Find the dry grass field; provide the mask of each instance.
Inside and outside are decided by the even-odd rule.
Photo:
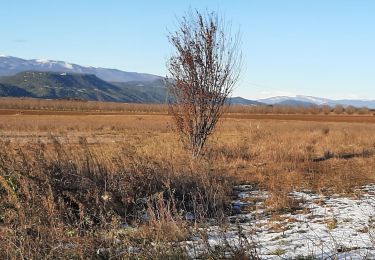
[[[295,202],[287,195],[292,191],[309,189],[322,194],[341,193],[347,196],[355,196],[353,190],[356,186],[375,182],[375,115],[326,115],[320,114],[264,115],[240,112],[234,108],[222,118],[201,159],[191,160],[190,154],[183,149],[173,128],[166,109],[159,106],[142,105],[125,108],[63,109],[43,109],[23,106],[7,107],[2,103],[0,114],[0,248],[5,249],[0,252],[1,259],[80,258],[165,258],[182,257],[183,252],[162,242],[176,243],[186,238],[194,228],[204,223],[209,217],[219,220],[231,213],[232,186],[242,184],[251,184],[268,191],[270,195],[265,202],[273,213],[294,211]],[[118,228],[121,224],[138,228],[119,233]],[[186,222],[186,212],[194,213],[194,224]],[[124,245],[143,249],[138,252],[124,251]],[[212,251],[207,250],[207,256],[215,256]],[[101,248],[111,248],[101,253]]]

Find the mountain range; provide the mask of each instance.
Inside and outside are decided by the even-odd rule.
[[[348,106],[363,107],[367,107],[375,110],[375,100],[348,99],[341,99],[337,100],[317,97],[300,95],[294,96],[279,96],[268,98],[257,100],[265,104],[272,105],[285,105],[308,106],[316,106],[316,105],[320,106],[325,105],[334,106],[339,105]]]
[[[34,59],[28,60],[10,56],[0,55],[0,96],[28,97],[45,98],[70,98],[92,100],[122,102],[151,103],[165,103],[168,99],[167,91],[164,84],[164,78],[160,76],[146,73],[128,72],[114,69],[91,67],[87,67],[63,61]],[[239,105],[270,105],[307,106],[318,106],[325,105],[334,106],[339,104],[345,106],[367,107],[375,110],[375,100],[355,100],[349,99],[335,100],[309,96],[298,95],[293,97],[287,96],[280,96],[256,100],[251,100],[240,97],[233,97],[228,100],[229,103]]]
[[[68,73],[91,74],[95,75],[103,80],[111,82],[143,81],[153,81],[162,78],[159,76],[150,74],[133,72],[127,72],[115,69],[88,67],[62,61],[39,59],[35,59],[27,60],[15,57],[10,56],[0,55],[0,76],[9,76],[14,75],[20,72],[29,71],[56,72]]]
[[[0,96],[31,97],[37,98],[60,99],[76,99],[89,100],[136,103],[160,103],[165,102],[166,96],[165,88],[161,79],[157,79],[153,81],[145,81],[142,87],[139,86],[140,82],[135,82],[111,83],[103,80],[92,74],[83,74],[54,72],[24,71],[12,76],[6,76],[0,77]]]

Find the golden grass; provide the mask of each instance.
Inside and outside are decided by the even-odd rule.
[[[324,193],[334,192],[349,193],[358,185],[375,182],[375,156],[359,157],[345,160],[335,158],[315,163],[311,159],[329,153],[355,153],[375,147],[375,124],[342,122],[253,119],[242,117],[226,117],[221,120],[216,131],[209,141],[203,158],[194,162],[181,145],[167,115],[157,114],[98,115],[70,114],[58,115],[41,113],[40,115],[0,115],[0,143],[2,147],[0,155],[0,196],[2,203],[0,209],[0,245],[11,253],[0,254],[3,258],[37,258],[42,256],[59,257],[91,258],[97,248],[114,241],[100,238],[92,229],[109,235],[122,220],[139,222],[141,212],[139,200],[148,200],[142,205],[148,214],[148,226],[138,229],[135,235],[114,234],[114,238],[128,241],[123,245],[130,246],[160,241],[181,241],[187,236],[187,227],[182,210],[195,212],[196,223],[209,216],[222,217],[230,211],[231,187],[235,184],[254,183],[271,193],[265,204],[276,212],[294,209],[297,203],[287,196],[292,190],[309,189]],[[66,245],[75,245],[72,250]],[[156,252],[150,251],[148,257]],[[159,248],[160,253],[167,251]]]
[[[325,184],[329,187],[341,187],[337,190],[346,190],[354,185],[359,184],[361,179],[365,180],[373,178],[374,170],[371,165],[373,158],[334,159],[317,163],[310,162],[311,158],[322,156],[327,152],[342,153],[349,153],[358,152],[375,146],[374,124],[337,123],[333,122],[311,122],[280,120],[257,120],[224,118],[219,124],[217,130],[208,143],[205,160],[215,160],[215,168],[233,176],[242,181],[255,181],[270,189],[280,187],[279,182],[286,182],[281,186],[288,190],[300,187],[312,187],[316,189],[323,189]],[[0,139],[23,143],[27,143],[39,141],[48,142],[49,134],[58,137],[61,142],[74,144],[79,142],[79,137],[85,137],[91,146],[106,147],[107,151],[115,149],[121,146],[132,147],[142,154],[156,160],[174,160],[176,168],[180,162],[187,159],[175,133],[169,117],[161,115],[86,115],[66,115],[62,116],[44,115],[37,116],[22,115],[18,116],[0,116]],[[336,179],[343,177],[342,181]],[[333,179],[337,180],[330,184]]]

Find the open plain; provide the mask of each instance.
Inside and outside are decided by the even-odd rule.
[[[343,256],[342,250],[347,250],[345,255],[350,257],[350,250],[361,256],[374,253],[371,238],[373,213],[367,208],[374,205],[373,193],[365,194],[362,187],[375,183],[375,115],[261,114],[231,112],[224,114],[201,159],[193,160],[179,141],[166,108],[150,105],[146,110],[133,104],[131,111],[116,111],[107,109],[82,111],[42,109],[4,109],[0,110],[1,176],[0,181],[2,204],[0,210],[1,244],[7,250],[2,252],[3,257],[59,255],[89,257],[99,254],[111,255],[120,258],[157,256],[161,258],[168,256],[221,258],[222,254],[255,256],[265,258],[321,257],[327,254]],[[351,221],[339,214],[335,208],[323,214],[325,204],[332,208],[332,198],[354,199],[360,206],[362,195],[368,200],[364,222],[352,232],[366,235],[367,242],[350,247],[347,243],[332,248],[327,236],[343,226],[347,228],[361,218],[359,212]],[[287,236],[295,237],[301,232],[310,232],[288,227],[300,226],[307,222],[321,223],[319,227],[330,231],[319,243],[329,243],[319,248],[311,237],[314,250],[293,247],[285,237],[290,231],[297,232]],[[227,229],[231,235],[239,226],[253,243],[241,248],[239,243],[217,245],[216,237]],[[251,192],[268,194],[265,196],[236,196],[237,185],[251,185]],[[198,237],[201,245],[193,249],[186,245],[196,245],[188,241]],[[321,208],[313,215],[314,203]],[[247,214],[253,215],[250,219],[242,218]],[[205,243],[203,232],[209,239]],[[304,196],[313,196],[308,201]],[[271,249],[263,248],[271,244]],[[130,246],[138,250],[128,250]]]

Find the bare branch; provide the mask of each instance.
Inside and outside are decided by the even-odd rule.
[[[223,112],[223,106],[228,96],[230,96],[239,78],[241,67],[241,53],[239,49],[240,38],[238,33],[232,36],[230,27],[223,19],[219,19],[218,15],[212,12],[203,15],[197,11],[189,11],[179,22],[179,29],[169,35],[169,40],[175,49],[175,54],[170,57],[168,64],[169,75],[173,81],[169,81],[169,91],[174,100],[170,105],[170,110],[181,138],[192,152],[193,157],[198,157],[208,137],[213,131],[217,122]]]

